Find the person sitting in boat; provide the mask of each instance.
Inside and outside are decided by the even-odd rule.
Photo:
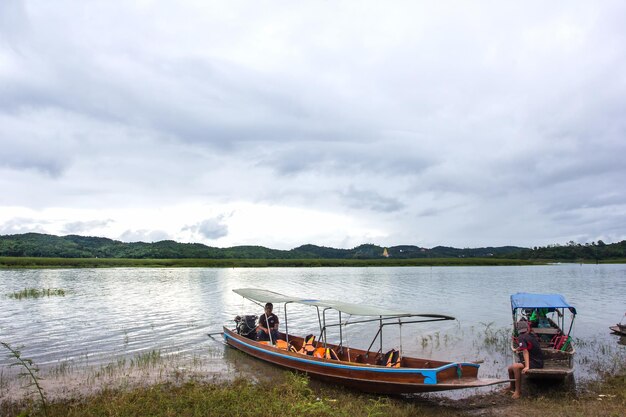
[[[520,353],[521,362],[515,363],[508,368],[509,377],[512,381],[510,387],[513,392],[513,398],[516,399],[520,397],[521,391],[521,376],[526,373],[529,369],[538,369],[543,368],[543,355],[539,341],[533,333],[530,333],[529,321],[521,321],[516,324],[516,328],[519,336],[517,337],[518,347],[513,350],[517,353]]]
[[[275,343],[278,338],[278,332],[279,320],[277,316],[272,313],[273,309],[273,303],[267,303],[264,310],[264,314],[260,315],[258,324],[257,329],[257,341],[271,341],[271,343]]]
[[[548,308],[537,308],[533,310],[533,311],[529,319],[531,327],[549,327],[549,323],[547,319]]]

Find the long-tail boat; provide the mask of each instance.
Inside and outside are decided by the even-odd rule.
[[[289,369],[306,373],[313,377],[370,393],[415,393],[481,387],[509,381],[494,379],[478,379],[479,364],[475,362],[458,362],[416,358],[403,355],[402,348],[383,353],[383,329],[391,325],[401,326],[405,324],[454,320],[454,317],[436,314],[421,314],[385,309],[373,306],[336,301],[311,299],[288,296],[262,289],[245,288],[232,291],[260,305],[265,303],[282,304],[284,308],[284,332],[279,332],[276,340],[261,342],[256,340],[254,328],[254,317],[246,316],[237,320],[238,325],[234,329],[224,326],[223,334],[226,344],[259,359]],[[317,311],[320,334],[316,341],[310,336],[294,335],[289,332],[287,309],[289,304],[299,304],[314,307]],[[347,325],[377,322],[378,329],[368,349],[359,349],[345,345],[343,335]],[[333,344],[327,342],[327,328],[339,327],[339,343]],[[371,350],[378,339],[378,350]],[[338,320],[333,318],[338,313]]]
[[[561,294],[546,294],[518,293],[510,296],[513,321],[513,335],[511,348],[515,350],[518,346],[516,342],[517,332],[516,323],[525,320],[530,327],[531,334],[533,332],[539,341],[544,360],[544,367],[540,369],[530,369],[525,373],[529,378],[540,379],[563,379],[573,374],[574,358],[575,351],[571,334],[576,314],[576,309],[568,303]],[[514,358],[518,362],[522,359],[515,353]]]

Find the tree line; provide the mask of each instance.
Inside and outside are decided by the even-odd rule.
[[[571,241],[566,244],[554,244],[541,247],[535,247],[521,250],[517,253],[511,255],[510,257],[516,259],[543,260],[576,261],[580,260],[587,261],[615,260],[622,259],[626,259],[626,240],[611,244],[607,244],[600,240],[596,242],[582,244]]]

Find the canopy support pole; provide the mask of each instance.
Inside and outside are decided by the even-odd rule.
[[[379,353],[382,354],[383,348],[383,333],[382,335],[383,325],[382,316],[379,316],[380,326],[380,344]]]
[[[348,361],[351,361],[350,348],[350,344],[347,335],[348,333],[346,329],[346,340],[347,350],[348,358],[347,356]],[[343,325],[347,328],[348,323],[351,317],[351,314],[350,316]],[[341,330],[341,325],[340,328]],[[343,347],[342,348],[343,350]]]
[[[287,304],[290,302],[286,302],[284,305],[284,309],[285,325],[285,335],[286,341],[289,345],[289,336],[288,327],[287,316]]]
[[[325,315],[326,311],[332,309],[329,307],[327,307],[322,310],[322,324],[323,322],[322,332],[320,336],[320,338],[321,338],[323,334],[324,346],[325,348],[327,345],[327,328],[325,319]],[[340,328],[342,327],[340,326],[339,326]],[[339,324],[341,323],[340,321]]]
[[[400,358],[402,358],[403,354],[402,334],[402,322],[400,318],[398,318],[399,333],[400,339],[400,347],[399,345],[400,351]]]
[[[319,327],[320,331],[320,334],[319,339],[321,339],[323,334],[323,331],[321,318],[319,308],[319,306],[315,306],[316,310],[317,310],[318,320]]]
[[[341,352],[343,348],[343,338],[342,327],[340,324],[339,329],[339,333],[340,339],[339,348]],[[341,323],[341,311],[339,311],[339,323]]]
[[[568,330],[567,336],[569,337],[571,333],[571,331],[573,327],[574,321],[576,316],[574,315],[573,315],[571,320],[569,329]]]
[[[369,353],[370,352],[373,345],[377,339],[382,330],[382,325],[377,332],[367,350],[366,357],[368,357]]]

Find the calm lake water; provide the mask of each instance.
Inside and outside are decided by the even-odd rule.
[[[444,314],[456,317],[457,321],[404,325],[401,334],[396,330],[386,330],[386,348],[397,347],[401,340],[404,354],[448,360],[484,360],[480,373],[483,377],[504,377],[507,365],[512,359],[508,346],[511,322],[509,295],[516,292],[554,292],[563,294],[579,313],[574,326],[574,334],[577,339],[576,378],[592,378],[599,368],[626,358],[626,348],[617,336],[610,334],[608,327],[621,320],[626,310],[626,265],[593,265],[562,264],[545,266],[487,267],[318,268],[152,269],[142,268],[35,270],[0,270],[0,340],[20,349],[23,356],[32,359],[44,373],[64,374],[71,370],[101,367],[157,351],[160,355],[176,357],[179,365],[189,367],[202,362],[207,370],[218,374],[230,372],[237,361],[246,361],[206,335],[210,332],[220,331],[223,324],[231,325],[236,314],[260,314],[262,309],[232,292],[234,288],[257,287],[296,296],[341,300],[419,312]],[[314,308],[289,305],[289,331],[301,334],[317,332],[317,317]],[[63,288],[67,295],[35,299],[10,299],[8,293],[31,288]],[[346,328],[347,340],[351,346],[367,348],[373,335],[367,327],[355,325]],[[13,360],[0,351],[0,378],[7,380],[15,368],[8,366]],[[283,319],[281,306],[274,311]]]

